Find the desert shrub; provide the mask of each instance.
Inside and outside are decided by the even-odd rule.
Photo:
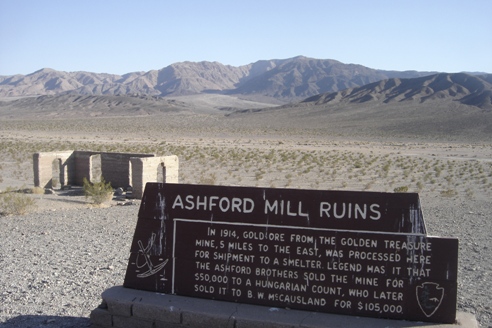
[[[210,173],[212,174],[203,174],[199,179],[199,184],[211,185],[215,185],[217,182],[217,177],[215,173]]]
[[[255,179],[258,181],[262,179],[263,179],[263,173],[262,171],[259,171],[255,172]]]
[[[397,193],[403,193],[408,192],[408,188],[409,190],[408,186],[402,186],[394,188],[394,192]]]
[[[44,194],[45,192],[44,188],[40,187],[34,187],[31,189],[31,193],[36,194]]]
[[[21,215],[27,213],[35,208],[36,204],[35,200],[31,198],[27,195],[11,188],[6,188],[8,189],[0,194],[0,214],[5,215]]]
[[[444,190],[440,192],[441,196],[448,197],[452,197],[457,195],[457,191],[453,189],[446,189],[448,190]]]
[[[90,183],[84,176],[83,183],[83,189],[86,199],[89,198],[93,201],[91,202],[98,205],[104,203],[112,199],[113,193],[113,189],[110,182],[106,182],[102,176],[100,182]]]

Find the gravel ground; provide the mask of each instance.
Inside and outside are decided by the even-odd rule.
[[[433,235],[459,238],[458,296],[458,310],[474,314],[482,327],[492,327],[492,244],[491,205],[489,201],[458,201],[454,199],[445,199],[436,197],[427,199],[421,197],[425,221],[429,234]]]
[[[1,230],[0,235],[1,254],[0,259],[0,321],[7,327],[36,327],[40,326],[63,327],[84,327],[89,325],[89,313],[100,304],[102,292],[109,287],[116,285],[122,285],[126,268],[129,251],[137,218],[138,206],[116,206],[109,208],[82,208],[40,212],[24,216],[0,217]]]
[[[106,288],[123,283],[130,247],[137,218],[138,206],[114,206],[106,208],[89,208],[81,205],[53,210],[42,209],[37,212],[22,216],[0,217],[0,325],[6,327],[85,327],[90,325],[89,313],[100,304],[101,294]],[[458,310],[475,314],[482,327],[492,327],[492,273],[491,246],[490,202],[484,201],[459,201],[455,199],[422,197],[422,203],[429,233],[433,235],[458,237],[460,241],[458,300]]]

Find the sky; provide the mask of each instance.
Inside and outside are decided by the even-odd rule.
[[[239,66],[263,60],[292,58],[299,55],[320,59],[334,59],[346,64],[353,63],[376,69],[454,72],[492,72],[492,0],[244,0],[0,0],[0,75],[28,74],[45,67],[67,72],[80,71],[117,74],[160,69],[174,63],[188,61],[215,61],[226,65]]]

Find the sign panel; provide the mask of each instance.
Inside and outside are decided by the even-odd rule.
[[[360,193],[273,189],[162,184],[148,184],[143,198],[124,285],[131,288],[230,301],[354,315],[438,322],[454,322],[456,310],[458,239],[431,237],[426,235],[418,199],[415,194]],[[384,220],[391,229],[382,229],[379,220]],[[339,211],[345,205],[345,213]]]

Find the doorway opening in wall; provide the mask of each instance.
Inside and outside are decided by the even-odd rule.
[[[56,189],[56,188],[60,188],[65,184],[63,172],[62,161],[60,158],[57,158],[53,160],[52,165],[52,171],[51,188]]]
[[[90,156],[90,176],[89,178],[90,182],[94,183],[101,182],[102,172],[101,158],[101,154],[97,154]]]
[[[129,167],[128,172],[128,183],[130,183],[126,187],[127,190],[131,190],[133,186],[132,172],[132,164],[130,160],[128,163]]]
[[[166,168],[163,162],[162,162],[158,165],[157,170],[157,174],[156,181],[160,183],[165,183],[166,181]]]

